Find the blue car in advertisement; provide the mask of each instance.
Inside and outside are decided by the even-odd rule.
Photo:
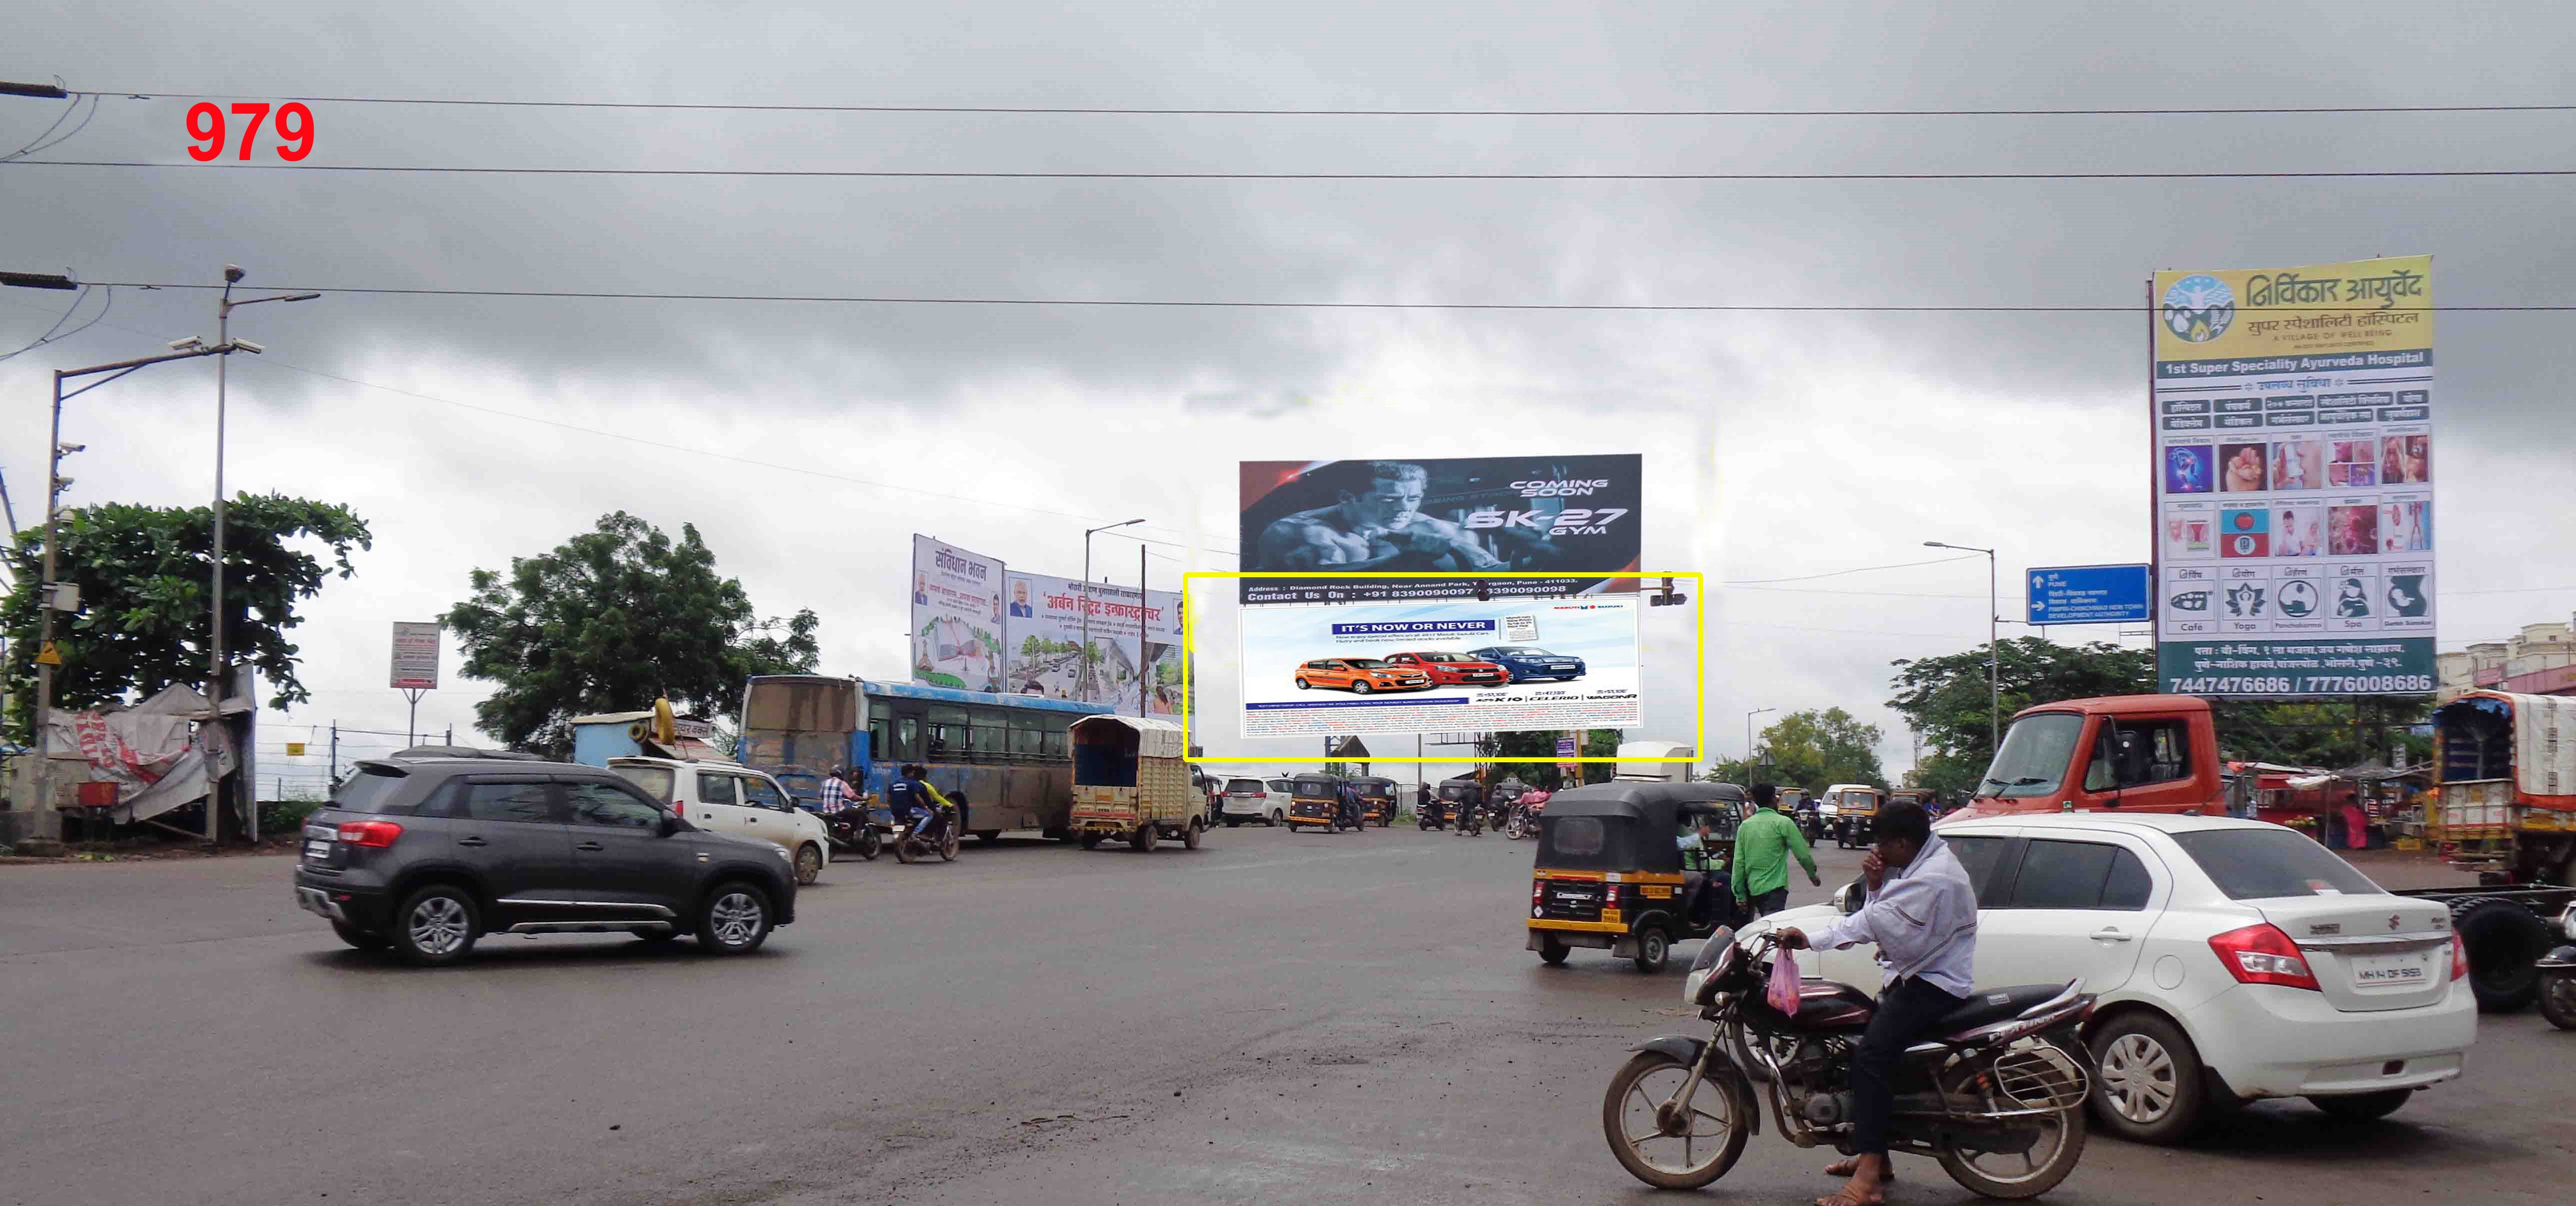
[[[1580,678],[1586,671],[1585,663],[1580,657],[1553,653],[1535,646],[1519,645],[1502,645],[1469,650],[1469,656],[1504,666],[1513,682],[1525,682],[1540,679],[1570,680]]]

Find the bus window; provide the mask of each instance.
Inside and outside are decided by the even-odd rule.
[[[868,726],[869,740],[869,757],[874,760],[884,760],[895,757],[892,736],[892,717],[878,716],[871,719]]]
[[[968,710],[962,707],[935,706],[927,709],[927,756],[932,761],[962,759],[967,751]]]
[[[1043,756],[1047,759],[1059,761],[1070,760],[1069,732],[1061,729],[1052,729],[1044,734]]]
[[[921,759],[921,724],[917,717],[905,716],[896,719],[896,738],[892,749],[877,756],[882,760],[907,762]]]
[[[977,761],[1000,761],[1007,757],[1009,713],[1001,708],[977,708],[972,711],[967,747],[970,757]]]

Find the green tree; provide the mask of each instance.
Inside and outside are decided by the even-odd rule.
[[[1759,761],[1768,767],[1753,772],[1756,781],[1818,790],[1835,783],[1866,783],[1883,788],[1889,786],[1876,750],[1885,737],[1880,727],[1862,723],[1840,707],[1790,713],[1763,730]]]
[[[1974,648],[1949,656],[1895,661],[1894,696],[1887,705],[1906,717],[1928,750],[1917,769],[1920,786],[1945,794],[1971,792],[1992,760],[1987,650]],[[2152,650],[2130,650],[2105,641],[2070,647],[2031,636],[2003,642],[1997,648],[2002,717],[2036,704],[2075,698],[2137,694],[2152,691],[2156,680]]]
[[[201,685],[208,674],[212,506],[170,508],[106,503],[66,512],[59,525],[58,580],[76,585],[83,611],[56,617],[59,666],[53,676],[53,704],[59,708],[86,709],[143,698],[173,684]],[[298,646],[288,638],[301,621],[296,605],[318,593],[330,578],[352,576],[351,552],[372,547],[367,524],[344,506],[278,495],[241,495],[226,504],[225,647],[234,664],[249,664],[266,683],[271,706],[283,710],[310,698],[298,674]],[[0,615],[10,645],[5,666],[12,701],[7,730],[20,740],[32,739],[42,573],[42,527],[21,534],[7,556],[15,582]],[[304,550],[318,544],[327,561]]]
[[[749,675],[812,672],[819,658],[815,614],[806,609],[789,618],[760,620],[739,581],[717,575],[714,557],[693,525],[684,525],[677,543],[648,522],[620,511],[542,556],[513,559],[508,574],[478,568],[470,575],[474,594],[441,617],[465,650],[464,674],[500,684],[493,696],[477,705],[478,726],[511,746],[562,756],[571,750],[571,716],[646,707],[657,697],[668,697],[679,710],[734,720]]]

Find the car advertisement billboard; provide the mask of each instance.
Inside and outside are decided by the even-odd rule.
[[[1632,727],[1642,722],[1638,599],[1633,595],[1597,595],[1569,599],[1270,606],[1241,611],[1242,734],[1245,738],[1346,734]]]
[[[1241,569],[1278,572],[1565,573],[1565,577],[1484,580],[1487,594],[1525,598],[1634,591],[1636,579],[1605,579],[1599,574],[1640,569],[1641,454],[1600,454],[1514,457],[1393,457],[1375,460],[1241,462]],[[1370,602],[1472,597],[1480,580],[1245,580],[1241,593],[1245,604]]]
[[[990,692],[1004,689],[1006,618],[1003,611],[1004,563],[916,534],[913,538],[911,613],[911,659],[913,681],[921,684]]]
[[[1139,591],[1137,587],[1095,583],[1047,575],[1011,572],[1005,575],[1009,692],[1108,704],[1125,715],[1142,715],[1177,718],[1181,709],[1181,597],[1177,592]],[[1090,674],[1082,674],[1086,605],[1089,611]]]
[[[2152,411],[2159,689],[2211,698],[2430,693],[2435,688],[2433,421],[2436,410],[2430,257],[2414,256],[2282,269],[2164,272],[2155,275]]]

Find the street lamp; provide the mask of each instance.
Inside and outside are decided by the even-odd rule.
[[[81,450],[82,445],[66,444],[61,440],[61,421],[64,401],[151,365],[206,356],[228,356],[236,345],[221,341],[211,347],[192,337],[174,341],[168,353],[101,365],[54,371],[42,576],[36,717],[36,763],[30,813],[50,811],[49,786],[50,756],[46,748],[46,717],[50,708],[54,662],[53,638],[58,592],[58,522],[60,494],[72,483],[59,472],[63,455]],[[66,380],[107,375],[65,393]]]
[[[1753,722],[1753,718],[1761,714],[1777,711],[1778,707],[1768,707],[1747,712],[1747,747],[1746,764],[1749,775],[1755,752]]]
[[[1091,537],[1097,533],[1144,523],[1146,519],[1139,518],[1085,530],[1084,535],[1084,565],[1083,582],[1079,600],[1082,612],[1081,646],[1077,656],[1077,691],[1083,703],[1091,702],[1091,646],[1089,638],[1089,621],[1092,609],[1091,554]]]
[[[1963,546],[1936,541],[1926,541],[1923,546],[1986,554],[1990,563],[1990,665],[1990,744],[1999,749],[2000,741],[1999,666],[1999,622],[1998,573],[1995,549]]]

